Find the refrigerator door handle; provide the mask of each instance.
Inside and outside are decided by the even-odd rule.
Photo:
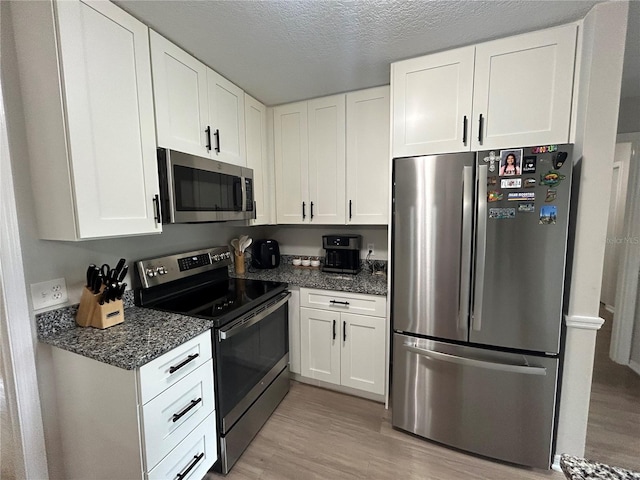
[[[478,170],[478,193],[477,202],[478,206],[477,213],[477,235],[475,259],[475,276],[472,321],[472,326],[473,330],[480,331],[481,327],[482,304],[483,300],[485,268],[486,246],[487,214],[487,177],[488,165],[479,165]]]
[[[471,272],[472,227],[473,205],[473,166],[465,166],[463,169],[463,199],[462,222],[461,255],[459,296],[459,316],[458,321],[460,330],[466,330],[468,325]]]
[[[435,351],[422,349],[409,344],[405,343],[405,348],[411,352],[434,360],[438,360],[465,366],[475,367],[506,372],[533,375],[541,375],[543,376],[547,374],[546,368],[533,366],[506,364],[468,358]]]

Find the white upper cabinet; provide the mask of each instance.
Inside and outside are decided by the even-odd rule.
[[[252,221],[251,225],[261,225],[273,223],[272,214],[272,196],[275,192],[273,185],[273,164],[267,154],[267,108],[249,95],[245,94],[244,102],[245,112],[246,151],[247,167],[253,169],[253,190],[256,212],[256,219]]]
[[[473,86],[474,47],[465,47],[392,64],[393,108],[393,157],[421,155],[427,153],[439,153],[469,150],[469,124],[471,117]]]
[[[389,85],[348,93],[346,98],[346,224],[388,224],[390,152],[389,146],[390,126],[390,111]]]
[[[569,138],[577,28],[574,24],[561,27],[517,36],[481,44],[476,47],[473,107],[475,125],[479,127],[479,116],[483,115],[482,131],[472,136],[472,150],[529,145],[567,143]]]
[[[309,176],[309,219],[311,224],[345,224],[345,95],[336,95],[308,101]]]
[[[158,132],[158,146],[213,159],[241,166],[246,165],[244,91],[236,86],[174,44],[151,30],[151,48],[157,128]]]
[[[196,59],[155,32],[150,30],[151,49],[158,146],[201,156],[209,156],[206,131],[208,126],[207,79],[207,67]]]
[[[408,60],[392,64],[393,114],[393,127],[392,152],[394,157],[408,156],[542,144],[564,143],[569,141],[569,137],[577,29],[576,25],[572,24]]]
[[[309,222],[308,180],[309,164],[307,102],[299,102],[274,108],[274,123],[273,127],[276,182],[276,218],[278,224],[300,224]]]
[[[276,169],[277,224],[388,224],[389,158],[389,87],[378,87],[350,93],[324,97],[274,108],[274,150]]]
[[[212,144],[210,152],[211,158],[224,162],[246,167],[244,91],[212,70],[208,68],[207,76],[209,111],[209,122],[211,130]]]
[[[45,239],[75,240],[162,232],[155,211],[158,191],[149,40],[147,27],[111,2],[74,1],[48,2],[16,2],[12,9],[29,147],[31,172],[40,236]]]

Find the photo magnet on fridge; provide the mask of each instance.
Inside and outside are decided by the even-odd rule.
[[[521,175],[522,171],[522,159],[523,149],[514,149],[512,150],[501,150],[500,155],[500,165],[499,176],[510,176]]]
[[[522,182],[521,178],[515,178],[511,179],[501,179],[501,188],[521,188]]]
[[[500,219],[506,219],[515,218],[516,212],[515,208],[489,208],[489,218]]]
[[[539,224],[546,225],[556,224],[557,212],[557,207],[553,205],[546,205],[541,207],[540,211]]]
[[[535,192],[512,192],[508,193],[508,201],[531,201],[535,200]]]
[[[492,186],[497,184],[497,177],[495,176],[491,176],[487,178],[487,186]]]
[[[536,169],[537,157],[535,156],[526,156],[523,158],[522,173],[535,173]]]
[[[531,188],[535,187],[537,183],[535,178],[533,177],[529,177],[524,179],[524,188]]]
[[[535,204],[533,203],[522,203],[518,205],[518,212],[529,212],[527,213],[535,212]]]

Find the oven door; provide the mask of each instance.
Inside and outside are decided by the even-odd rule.
[[[214,332],[216,351],[215,379],[218,398],[217,407],[221,421],[220,434],[225,435],[260,395],[282,371],[288,364],[289,351],[288,338],[288,299],[292,294],[285,292]]]
[[[190,223],[249,219],[254,218],[253,183],[253,170],[183,153],[164,149],[158,149],[158,160],[163,212],[163,220],[167,223]]]

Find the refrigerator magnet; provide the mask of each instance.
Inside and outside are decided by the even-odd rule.
[[[557,152],[559,153],[553,155],[552,157],[552,161],[553,165],[556,170],[560,169],[566,160],[568,156],[567,152]]]
[[[522,171],[522,157],[523,149],[514,149],[512,150],[501,150],[500,155],[500,167],[499,176],[510,176],[521,175]]]
[[[534,154],[542,154],[547,153],[554,152],[558,150],[558,145],[547,145],[545,146],[540,146],[532,147],[531,149],[531,153]]]
[[[549,203],[550,202],[554,201],[557,197],[557,190],[555,189],[548,189],[546,195],[545,202]]]
[[[533,177],[529,177],[524,179],[524,185],[523,183],[524,188],[532,188],[536,186],[536,179]]]
[[[522,182],[521,178],[512,178],[508,179],[501,179],[501,188],[521,188]]]
[[[489,218],[500,219],[506,219],[515,218],[516,212],[516,208],[489,208]]]
[[[546,205],[541,207],[540,211],[539,224],[546,225],[556,224],[557,212],[557,207],[553,205]]]
[[[535,204],[533,203],[522,203],[518,205],[518,212],[525,212],[530,213],[535,212]]]
[[[503,199],[503,195],[500,191],[492,190],[487,192],[487,201],[490,202],[495,202]]]
[[[535,192],[509,192],[508,195],[508,201],[534,201],[535,199]]]
[[[566,177],[558,172],[554,170],[550,170],[549,172],[545,174],[540,176],[540,184],[552,187],[554,187],[561,183]]]
[[[492,176],[487,178],[487,186],[492,186],[497,184],[497,178],[496,176]]]
[[[494,151],[490,151],[488,156],[484,157],[483,160],[485,163],[489,163],[489,170],[490,172],[494,172],[496,170],[495,163],[500,159],[496,156]]]
[[[537,157],[535,156],[526,156],[523,158],[522,173],[535,173],[536,171]]]

